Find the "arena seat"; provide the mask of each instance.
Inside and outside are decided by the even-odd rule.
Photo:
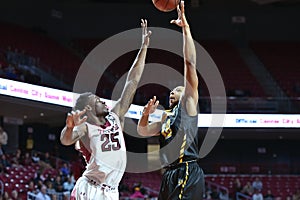
[[[80,58],[74,54],[67,48],[59,43],[55,40],[42,33],[36,33],[31,30],[17,25],[1,22],[0,25],[1,32],[0,33],[0,41],[1,45],[0,48],[6,50],[9,46],[13,52],[16,49],[20,50],[24,50],[26,54],[40,59],[40,63],[38,67],[40,67],[44,70],[58,77],[60,77],[67,83],[71,83],[74,79],[81,63]]]
[[[300,71],[299,66],[300,60],[299,56],[300,48],[300,43],[295,41],[251,41],[250,46],[261,61],[269,71],[274,78],[287,95],[291,97],[298,97],[300,91],[297,92],[297,89],[294,87],[300,87],[299,82],[299,77]]]

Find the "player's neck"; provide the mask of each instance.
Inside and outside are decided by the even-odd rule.
[[[104,116],[100,116],[96,117],[96,121],[95,119],[96,125],[101,126],[105,124],[107,120],[106,119]]]
[[[92,116],[90,119],[92,120],[89,120],[91,124],[93,124],[99,126],[105,125],[106,121],[107,121],[105,117],[103,116]]]
[[[101,116],[99,118],[98,116],[98,121],[97,125],[101,126],[106,124],[107,120],[105,117]]]

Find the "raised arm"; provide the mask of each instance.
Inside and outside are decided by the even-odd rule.
[[[197,114],[198,92],[198,80],[196,68],[196,51],[193,39],[191,33],[190,28],[185,15],[184,2],[185,1],[181,1],[180,4],[180,9],[178,5],[177,9],[178,15],[178,19],[176,20],[172,20],[171,23],[173,23],[181,27],[182,28],[183,36],[183,44],[184,66],[184,82],[185,90],[183,94],[182,99],[183,100],[187,110],[188,114],[193,116]]]
[[[87,128],[84,122],[88,119],[87,118],[86,116],[82,118],[81,117],[86,111],[86,109],[82,110],[84,111],[73,111],[67,115],[66,124],[62,131],[61,130],[60,140],[63,145],[71,145],[73,144],[78,140],[86,133],[87,129]]]
[[[122,124],[123,124],[125,114],[126,114],[131,104],[138,85],[144,69],[145,61],[147,50],[149,43],[149,38],[152,32],[147,30],[147,20],[141,20],[142,32],[142,45],[139,51],[133,64],[128,73],[125,85],[121,95],[120,99],[118,99],[115,105],[112,109],[112,112],[116,113],[119,117]]]
[[[152,100],[151,98],[145,106],[143,111],[142,116],[139,120],[137,130],[138,134],[142,136],[146,136],[146,137],[159,135],[162,124],[161,122],[154,122],[150,124],[149,123],[149,115],[153,113],[156,109],[159,103],[159,101],[156,101],[156,96],[154,96]]]

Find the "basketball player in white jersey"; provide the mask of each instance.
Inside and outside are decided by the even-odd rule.
[[[124,117],[128,110],[131,104],[143,71],[144,70],[145,60],[151,32],[147,30],[147,20],[141,20],[142,32],[142,45],[132,66],[128,74],[124,89],[119,99],[110,111],[108,109],[105,103],[101,101],[99,97],[91,93],[82,93],[77,100],[72,112],[67,114],[66,125],[62,131],[60,139],[63,145],[71,145],[76,143],[76,148],[82,152],[87,164],[86,169],[81,177],[77,181],[71,195],[71,200],[119,200],[118,185],[124,173],[126,165],[126,149],[122,130],[124,122]]]

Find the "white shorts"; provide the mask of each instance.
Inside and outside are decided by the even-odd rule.
[[[102,184],[99,184],[95,183],[91,180],[84,176],[82,176],[77,180],[75,185],[71,194],[70,200],[119,200],[119,196],[118,187],[113,187]]]

